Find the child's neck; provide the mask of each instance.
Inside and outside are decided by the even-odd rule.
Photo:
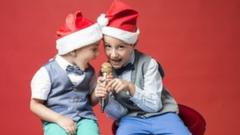
[[[87,63],[79,62],[77,63],[72,63],[72,64],[77,66],[83,71],[85,71],[89,66],[89,64]]]
[[[65,56],[62,57],[70,63],[78,67],[83,71],[84,71],[89,67],[89,63],[84,61],[74,61],[76,60],[71,57]]]

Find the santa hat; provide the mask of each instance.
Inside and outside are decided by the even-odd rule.
[[[130,7],[124,3],[118,0],[114,0],[111,6],[107,12],[106,14],[102,14],[98,17],[97,22],[102,26],[102,30],[103,34],[119,39],[129,44],[135,44],[138,38],[138,36],[140,32],[136,25],[137,22],[138,12]]]
[[[98,41],[102,38],[102,34],[101,29],[98,23],[94,23],[91,21],[83,17],[81,12],[79,11],[78,11],[74,14],[69,14],[66,18],[65,24],[57,31],[57,35],[58,39],[56,41],[56,46],[59,55],[63,55],[68,53],[76,49],[78,49],[89,45]]]

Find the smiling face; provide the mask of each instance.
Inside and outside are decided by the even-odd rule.
[[[120,40],[109,36],[104,35],[104,46],[106,55],[110,63],[112,64],[113,68],[118,69],[127,64],[129,61],[131,55],[134,50],[134,45],[127,44]]]

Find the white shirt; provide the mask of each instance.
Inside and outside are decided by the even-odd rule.
[[[32,98],[40,99],[42,100],[46,100],[51,89],[51,83],[49,75],[47,70],[45,67],[41,67],[35,74],[32,79],[31,84]],[[80,75],[73,73],[67,73],[68,76],[73,85],[77,86],[78,85],[82,82],[85,77],[85,74],[81,75]],[[66,71],[67,66],[72,64],[70,63],[61,56],[58,55],[57,54],[55,59],[56,61],[63,70]],[[90,89],[91,91],[95,88],[96,84],[96,77],[94,74],[94,76],[90,83]]]
[[[144,78],[144,85],[143,89],[140,88],[135,85],[135,92],[133,96],[129,99],[132,101],[139,107],[143,110],[147,112],[155,112],[159,111],[162,107],[161,95],[163,87],[162,80],[162,78],[158,70],[158,63],[153,59],[151,59],[148,66],[143,78]],[[124,80],[131,81],[131,75],[132,71],[124,71],[119,77],[119,78]],[[130,62],[133,63],[134,61],[134,53],[130,59]]]

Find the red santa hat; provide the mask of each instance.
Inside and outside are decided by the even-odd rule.
[[[119,39],[129,44],[135,44],[138,38],[138,36],[140,32],[136,25],[137,23],[138,12],[119,0],[114,0],[111,6],[108,10],[106,14],[102,14],[98,17],[97,21],[102,27],[102,33],[106,35],[111,36],[115,38]]]
[[[102,34],[101,29],[98,23],[94,23],[91,21],[83,17],[81,12],[79,11],[78,11],[74,14],[70,14],[66,17],[65,24],[57,31],[57,35],[58,39],[56,41],[56,46],[59,55],[63,55],[68,53],[76,49],[78,49],[89,45],[98,41],[102,38]]]

